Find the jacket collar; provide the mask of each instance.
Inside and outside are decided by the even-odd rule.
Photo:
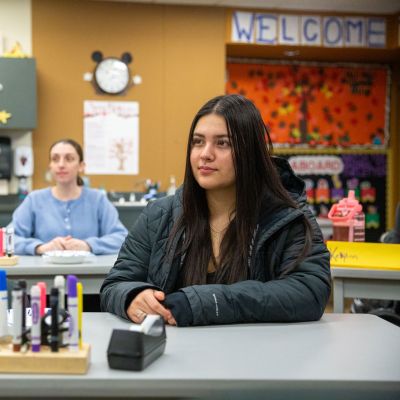
[[[304,181],[295,174],[289,163],[286,159],[279,157],[274,156],[273,161],[276,167],[281,179],[283,185],[288,192],[295,201],[302,203],[306,201],[305,185]]]

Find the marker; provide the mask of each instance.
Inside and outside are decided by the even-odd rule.
[[[83,286],[81,282],[78,282],[77,285],[78,306],[78,329],[79,345],[80,350],[82,347],[82,322],[83,302]]]
[[[6,254],[6,228],[3,227],[1,230],[2,241],[3,245],[3,256],[7,255]]]
[[[41,344],[41,328],[40,307],[40,303],[41,291],[38,285],[33,285],[30,292],[31,296],[32,321],[31,334],[31,348],[32,352],[39,352]]]
[[[58,290],[59,296],[59,309],[65,310],[65,280],[64,276],[60,275],[57,275],[54,279],[54,288],[55,286]]]
[[[0,338],[4,338],[4,337],[8,336],[8,323],[7,319],[8,301],[7,283],[6,274],[6,270],[0,270]]]
[[[44,282],[38,282],[37,285],[40,289],[41,292],[40,297],[40,317],[43,317],[45,313],[46,303],[46,283]]]
[[[25,280],[20,280],[17,282],[22,291],[22,320],[21,327],[22,337],[22,341],[23,345],[27,340],[26,335],[26,310],[28,301],[27,292],[27,284]]]
[[[74,352],[78,351],[79,342],[78,325],[78,308],[77,285],[78,280],[76,276],[72,275],[67,275],[67,301],[69,317],[69,350]]]
[[[22,337],[22,319],[23,291],[17,284],[12,291],[12,297],[13,319],[13,339],[12,337],[13,351],[18,353],[21,349]]]
[[[64,312],[66,311],[65,300],[65,277],[62,275],[57,275],[54,280],[54,287],[58,288],[59,296],[59,310],[60,312]],[[66,321],[61,325],[62,331],[62,344],[68,343],[68,322]]]
[[[51,318],[50,344],[51,352],[58,352],[59,348],[58,324],[59,306],[59,293],[57,288],[52,288],[51,291],[50,296]]]
[[[13,256],[14,252],[14,229],[12,226],[8,226],[6,229],[6,252],[8,257],[9,257]]]
[[[0,257],[3,257],[5,253],[4,251],[5,247],[4,233],[3,232],[4,228],[0,228]]]

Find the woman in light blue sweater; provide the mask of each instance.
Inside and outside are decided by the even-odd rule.
[[[84,169],[83,153],[80,144],[70,139],[65,139],[57,142],[50,147],[50,171],[56,183],[53,187],[34,191],[30,193],[20,206],[16,209],[13,215],[13,224],[15,232],[15,253],[22,255],[39,255],[52,250],[83,250],[90,251],[96,254],[110,254],[118,252],[128,232],[119,220],[117,211],[104,194],[97,190],[83,187],[83,182],[79,175]]]

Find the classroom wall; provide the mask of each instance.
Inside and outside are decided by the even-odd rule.
[[[390,118],[389,122],[390,128],[390,138],[388,152],[388,159],[389,163],[388,174],[388,191],[389,195],[388,200],[388,215],[387,230],[393,229],[396,223],[395,219],[397,206],[400,202],[400,59],[396,64],[392,65],[392,82],[390,94]]]
[[[258,12],[261,10],[238,8],[227,9],[226,40],[226,57],[258,59],[280,60],[293,61],[289,56],[285,55],[286,50],[294,50],[298,52],[294,60],[305,62],[330,62],[335,63],[339,62],[374,64],[389,65],[391,73],[390,85],[388,89],[389,99],[389,119],[388,123],[389,135],[388,148],[383,152],[388,156],[386,188],[386,230],[393,229],[395,222],[395,214],[397,205],[400,201],[400,63],[400,30],[399,23],[400,13],[388,16],[382,14],[373,16],[387,18],[386,31],[387,45],[386,49],[374,48],[352,48],[313,46],[255,45],[257,44],[236,43],[232,41],[231,33],[232,13],[236,11]],[[358,16],[371,17],[371,14],[357,13],[348,13],[329,11],[324,12],[316,11],[305,11],[291,10],[286,12],[281,10],[267,10],[272,14],[332,16]],[[325,149],[329,151],[340,153],[341,149]],[[300,153],[305,149],[299,149]],[[283,154],[287,150],[282,150]],[[297,151],[293,149],[294,154]]]
[[[31,29],[31,0],[1,0],[0,7],[0,54],[11,49],[17,40],[22,46],[23,50],[30,55],[32,50]]]
[[[138,101],[140,106],[140,137],[139,176],[90,176],[91,186],[96,187],[103,186],[108,190],[126,191],[144,189],[140,182],[147,178],[162,181],[163,188],[167,188],[170,174],[176,175],[178,183],[182,182],[188,131],[192,118],[200,106],[211,97],[224,93],[225,71],[225,12],[223,8],[171,6],[77,0],[32,0],[32,23],[33,55],[37,60],[38,88],[38,127],[34,132],[33,145],[35,160],[34,188],[46,187],[45,174],[48,162],[48,148],[55,140],[65,137],[70,137],[83,143],[83,100]],[[130,67],[133,75],[138,73],[144,81],[141,85],[131,88],[124,96],[111,96],[97,95],[91,83],[82,80],[84,72],[93,72],[95,64],[91,59],[91,53],[98,49],[106,56],[118,56],[127,51],[132,53],[134,60]]]
[[[24,52],[30,56],[32,52],[31,12],[31,0],[1,0],[0,7],[0,56],[4,53],[10,51],[17,42],[19,42]],[[19,146],[32,146],[32,131],[1,129],[0,136],[9,137],[11,140],[11,146],[13,150]],[[6,194],[7,192],[16,193],[18,186],[18,180],[14,175],[9,182],[5,180],[0,180],[0,194]],[[28,179],[28,188],[31,189],[31,179]]]
[[[48,161],[48,148],[53,141],[68,136],[82,142],[83,128],[82,110],[84,100],[131,100],[140,102],[140,172],[138,176],[91,176],[92,187],[104,186],[109,190],[142,190],[141,181],[146,178],[161,180],[164,190],[168,184],[169,175],[173,173],[181,184],[183,174],[187,133],[194,113],[208,98],[224,92],[225,72],[226,10],[218,7],[191,7],[167,5],[149,5],[117,2],[81,0],[32,0],[32,22],[33,54],[38,64],[38,127],[34,133],[33,143],[35,154],[34,188],[39,188],[48,184],[44,177]],[[93,71],[95,64],[91,59],[91,52],[98,49],[106,56],[117,56],[129,50],[135,58],[131,67],[132,73],[142,75],[143,84],[133,88],[125,95],[116,97],[97,95],[90,83],[83,81],[83,73]],[[388,229],[393,226],[395,206],[399,200],[399,152],[400,148],[398,103],[399,95],[399,63],[393,66],[393,77],[390,127],[391,139],[388,153],[390,158],[389,185]]]

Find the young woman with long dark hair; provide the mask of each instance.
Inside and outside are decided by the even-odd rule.
[[[318,320],[322,315],[330,293],[329,255],[318,226],[307,205],[303,181],[294,174],[286,160],[272,156],[272,146],[268,131],[259,112],[252,102],[240,95],[226,95],[211,99],[199,110],[192,123],[188,141],[184,185],[174,195],[150,203],[126,238],[116,262],[103,284],[101,291],[102,308],[138,323],[148,314],[159,314],[170,324],[181,326],[247,322],[296,321]]]
[[[117,210],[100,191],[84,187],[82,178],[80,176],[84,169],[83,151],[80,145],[72,139],[65,139],[55,142],[49,149],[49,169],[55,183],[52,187],[33,191],[13,213],[13,224],[15,231],[15,248],[16,254],[27,255],[40,255],[53,250],[77,250],[90,251],[96,254],[108,254],[117,253],[127,233],[126,229],[119,220]]]

